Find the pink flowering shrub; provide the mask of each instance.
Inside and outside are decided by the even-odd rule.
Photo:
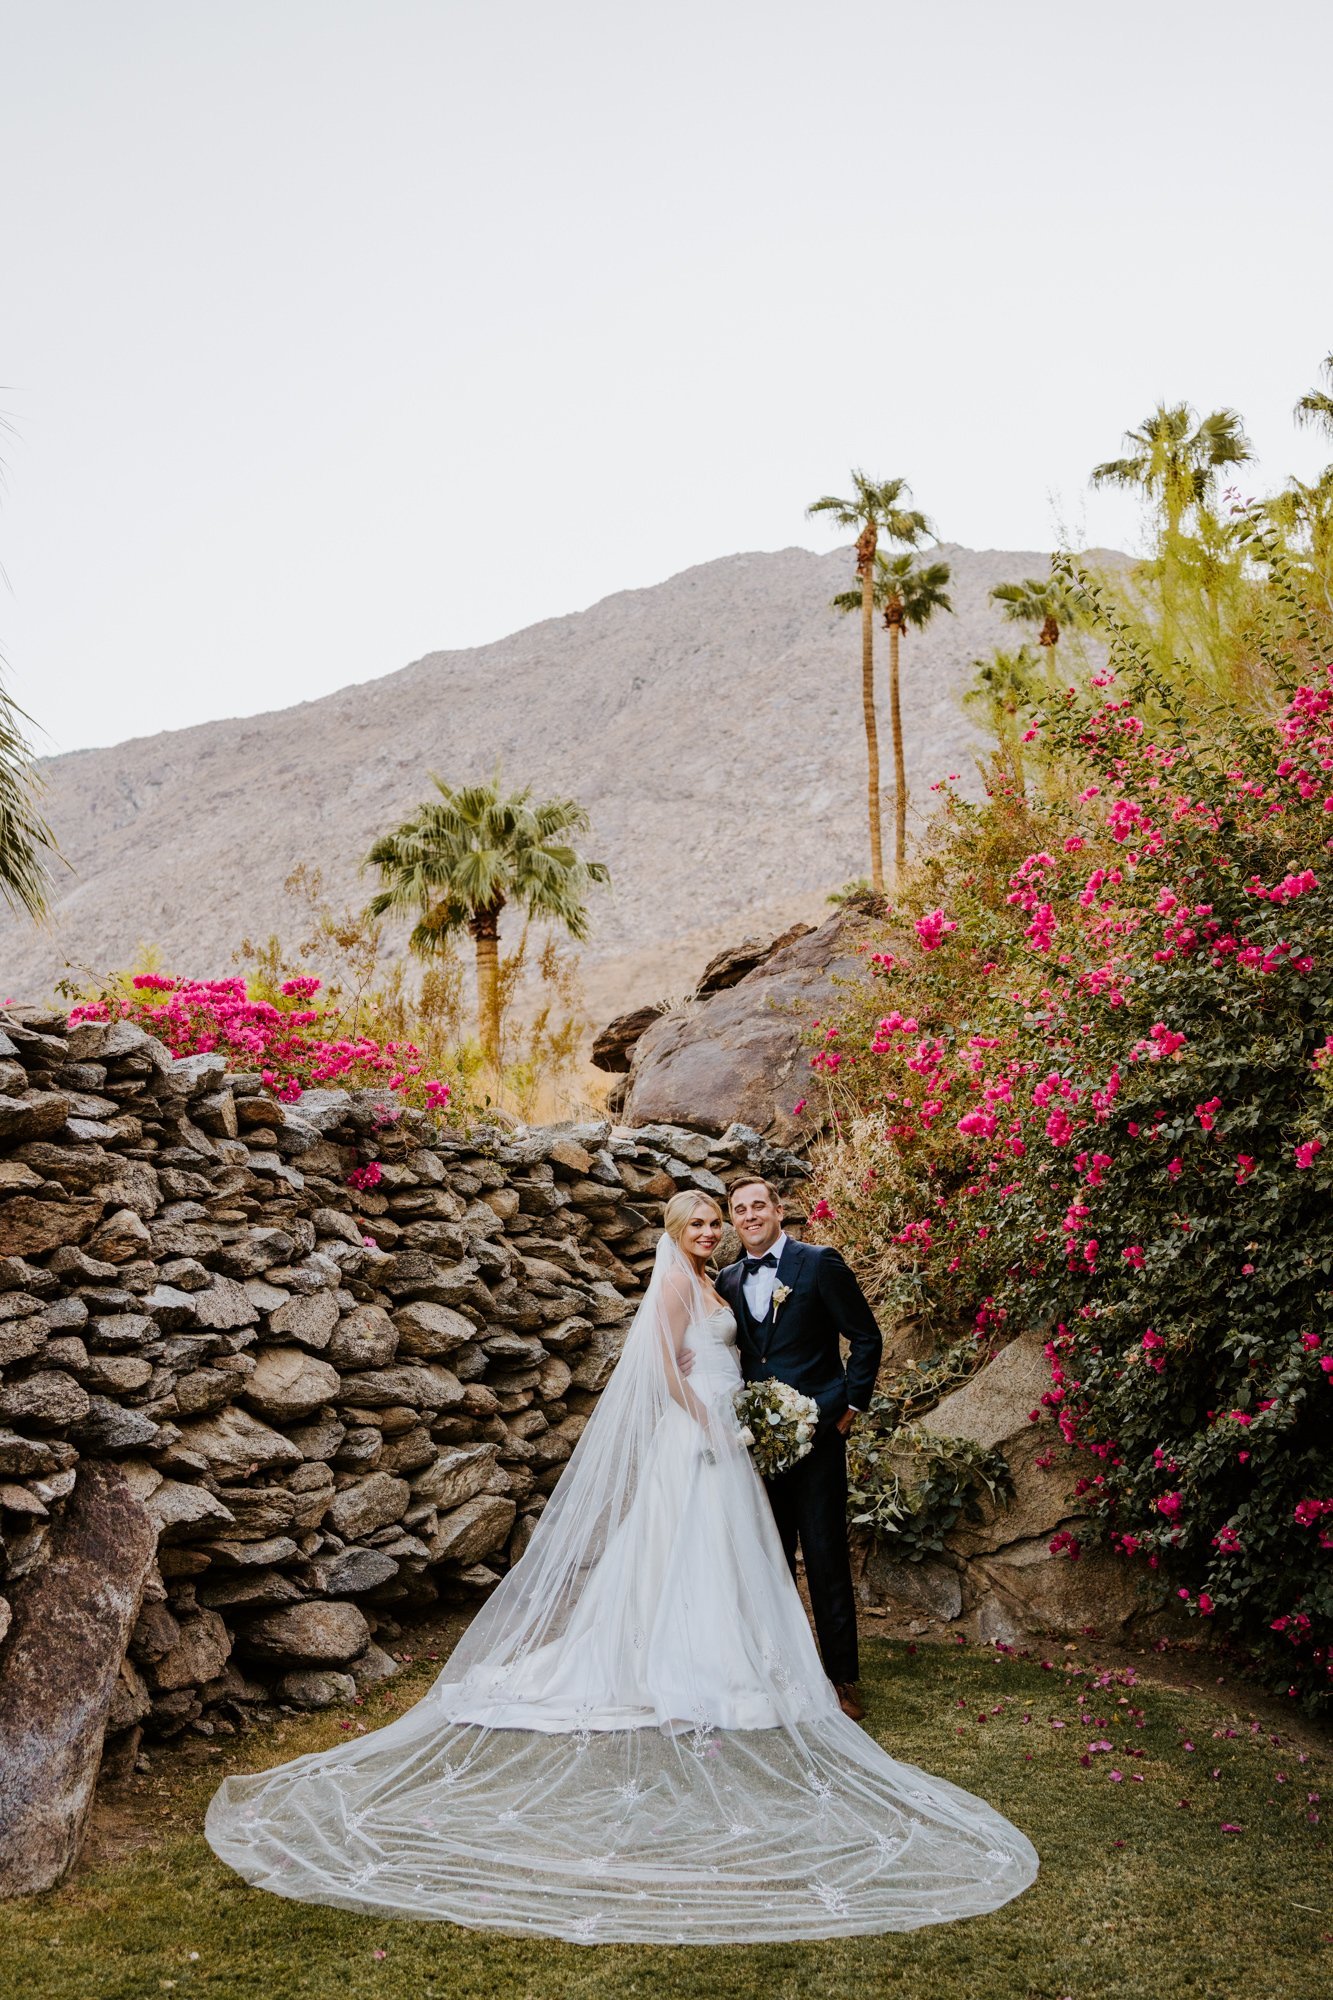
[[[1272,690],[1271,719],[1251,720],[1182,699],[1113,631],[1110,674],[1055,703],[1042,728],[1067,797],[1031,802],[1001,783],[981,808],[947,795],[943,828],[906,905],[818,1050],[836,1030],[837,1069],[823,1083],[838,1121],[815,1188],[830,1230],[879,1269],[888,1313],[925,1318],[945,1343],[963,1334],[982,1357],[1022,1329],[1042,1329],[1051,1378],[1039,1412],[1082,1462],[1076,1489],[1109,1547],[1171,1581],[1192,1611],[1250,1644],[1283,1687],[1326,1699],[1333,1688],[1333,1534],[1322,1506],[1333,1482],[1333,674],[1306,623],[1293,634],[1292,655],[1258,663]]]
[[[70,1021],[127,1018],[160,1038],[176,1057],[220,1050],[234,1071],[258,1071],[267,1087],[283,1102],[298,1103],[305,1088],[335,1084],[349,1088],[372,1088],[386,1092],[386,1113],[396,1115],[389,1098],[427,1108],[441,1116],[448,1113],[452,1084],[424,1076],[421,1052],[412,1041],[378,1040],[363,1032],[350,1036],[340,1032],[341,1018],[318,1004],[319,980],[310,976],[283,981],[275,1001],[255,996],[241,976],[215,981],[192,981],[147,972],[133,977],[130,991],[80,1003],[71,1010]]]

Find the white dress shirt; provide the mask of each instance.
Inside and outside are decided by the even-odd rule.
[[[743,1276],[743,1290],[746,1304],[755,1323],[762,1321],[768,1311],[778,1278],[776,1261],[774,1266],[761,1268]],[[762,1255],[771,1255],[779,1261],[788,1239],[781,1231],[775,1240]],[[746,1250],[745,1256],[753,1254]]]

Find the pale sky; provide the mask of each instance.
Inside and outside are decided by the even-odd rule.
[[[1311,473],[1330,453],[1289,419],[1333,342],[1327,91],[1333,61],[1333,10],[1322,0],[910,0],[432,0],[0,0],[0,403],[16,427],[0,524],[0,639],[13,691],[43,727],[42,749],[67,749],[294,702],[385,673],[432,649],[474,644],[739,549],[832,544],[803,509],[860,463],[876,477],[904,474],[946,538],[977,546],[1050,548],[1060,535],[1125,546],[1136,530],[1128,502],[1087,493],[1087,473],[1161,397],[1240,408],[1261,457],[1244,490]]]

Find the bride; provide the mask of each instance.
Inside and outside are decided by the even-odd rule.
[[[653,1276],[614,1372],[523,1554],[473,1621],[431,1689],[412,1710],[377,1732],[262,1773],[226,1779],[209,1806],[205,1832],[217,1855],[253,1884],[294,1899],[584,1942],[739,1943],[901,1930],[994,1910],[1033,1880],[1038,1860],[1027,1837],[980,1800],[889,1755],[843,1713],[826,1677],[764,1493],[737,1426],[732,1397],[741,1380],[734,1319],[707,1275],[723,1219],[707,1196],[684,1192],[668,1202]]]

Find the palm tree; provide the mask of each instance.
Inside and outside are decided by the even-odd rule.
[[[1043,579],[1026,578],[1016,583],[1001,583],[990,591],[991,598],[1000,608],[1005,618],[1013,622],[1038,628],[1036,644],[1042,649],[1048,686],[1054,691],[1058,683],[1056,657],[1062,630],[1075,622],[1077,614],[1075,602],[1057,578]]]
[[[46,858],[57,852],[53,835],[38,811],[36,801],[40,786],[22,726],[28,719],[0,683],[0,893],[12,909],[21,910],[36,921],[47,913],[50,882]]]
[[[1293,415],[1297,425],[1316,427],[1333,438],[1333,395],[1321,389],[1313,389],[1301,396],[1294,407]],[[1320,364],[1320,373],[1333,391],[1333,351]]]
[[[1095,466],[1089,482],[1095,487],[1118,487],[1146,494],[1161,507],[1162,645],[1168,654],[1172,653],[1176,572],[1182,559],[1182,532],[1188,517],[1209,507],[1219,470],[1251,460],[1253,454],[1238,413],[1226,408],[1215,410],[1200,420],[1191,406],[1184,402],[1171,406],[1159,404],[1138,430],[1126,432],[1127,455]]]
[[[1307,484],[1292,476],[1284,489],[1265,502],[1265,509],[1275,526],[1298,542],[1308,545],[1310,561],[1329,609],[1333,613],[1333,465],[1329,465],[1314,482]]]
[[[57,854],[53,836],[35,804],[41,787],[22,725],[30,720],[0,682],[0,893],[11,907],[38,921],[47,913],[50,883],[46,857]],[[0,437],[15,434],[9,419],[0,412]],[[6,483],[6,462],[0,458],[0,491]],[[0,654],[0,668],[7,664]]]
[[[1188,514],[1210,500],[1219,470],[1251,460],[1253,454],[1238,413],[1229,409],[1217,409],[1199,421],[1190,405],[1182,403],[1170,407],[1160,403],[1138,430],[1125,433],[1127,456],[1097,465],[1090,476],[1093,487],[1115,486],[1144,492],[1162,506],[1166,539],[1176,539]]]
[[[998,745],[1002,761],[1008,766],[1018,792],[1024,789],[1024,763],[1018,724],[1021,714],[1038,700],[1037,661],[1024,645],[1015,654],[996,648],[990,656],[973,660],[974,682],[963,694],[963,705],[981,709]]]
[[[383,885],[369,905],[369,915],[417,913],[409,948],[428,958],[453,934],[466,928],[475,945],[478,1029],[483,1052],[492,1067],[499,1067],[501,1035],[499,920],[506,905],[519,904],[529,917],[557,922],[578,942],[588,936],[587,889],[610,880],[605,864],[583,858],[567,840],[590,830],[587,812],[572,799],[553,799],[534,804],[530,789],[502,795],[498,776],[489,784],[454,788],[433,777],[439,796],[420,805],[410,819],[375,843],[363,865],[377,868]]]
[[[807,517],[829,513],[839,528],[856,531],[856,573],[859,581],[862,643],[862,699],[868,763],[868,807],[872,885],[877,896],[884,893],[878,735],[874,696],[873,625],[875,562],[879,538],[912,548],[935,533],[926,515],[905,505],[911,489],[902,477],[874,483],[859,469],[852,470],[853,497],[823,496],[807,509]]]
[[[882,611],[884,628],[889,632],[889,680],[891,735],[895,780],[894,887],[900,887],[905,867],[907,791],[900,694],[900,642],[906,629],[923,630],[937,612],[954,610],[946,590],[951,578],[950,565],[939,561],[918,567],[912,553],[891,558],[877,550],[873,588],[873,605]],[[860,592],[845,592],[834,598],[834,607],[845,612],[859,607]]]

